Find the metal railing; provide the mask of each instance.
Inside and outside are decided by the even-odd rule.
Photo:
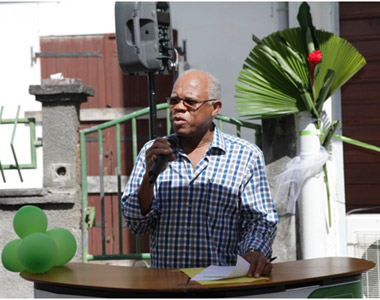
[[[114,120],[109,121],[93,127],[81,130],[80,135],[82,186],[82,231],[83,243],[82,247],[83,261],[87,262],[91,260],[110,260],[121,259],[144,260],[150,258],[150,253],[141,253],[140,237],[136,236],[136,253],[124,253],[123,246],[123,227],[124,227],[120,201],[118,201],[118,218],[119,248],[117,254],[106,254],[105,220],[104,205],[105,196],[103,166],[103,131],[112,127],[116,128],[116,153],[117,199],[120,200],[122,193],[122,189],[121,158],[121,134],[120,125],[126,122],[131,122],[132,139],[132,159],[134,164],[138,155],[137,138],[137,119],[145,115],[149,115],[149,107],[147,107]],[[88,205],[88,180],[87,167],[86,136],[90,134],[97,134],[99,158],[99,171],[101,219],[101,232],[102,254],[89,254],[89,232],[95,223],[95,208]],[[255,130],[255,142],[260,148],[261,144],[261,125],[252,123],[221,115],[217,115],[216,119],[218,123],[218,127],[223,131],[223,123],[233,124],[236,128],[236,135],[241,137],[241,128],[247,128]],[[166,110],[166,127],[167,135],[171,133],[170,112],[168,104],[157,104],[157,111]]]
[[[21,172],[22,169],[36,169],[37,165],[36,158],[36,148],[42,146],[42,142],[36,139],[36,123],[34,118],[19,118],[20,106],[18,107],[15,119],[2,119],[2,117],[4,108],[3,105],[0,109],[0,125],[13,125],[11,138],[10,142],[10,146],[14,160],[14,164],[7,164],[3,165],[0,159],[0,171],[3,182],[5,183],[6,181],[4,170],[17,169],[19,177],[21,182],[23,182],[23,178]],[[14,144],[15,137],[18,124],[28,124],[30,129],[30,144],[31,162],[28,164],[21,164],[19,161]]]

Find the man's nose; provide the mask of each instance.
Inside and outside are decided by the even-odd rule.
[[[184,105],[184,101],[183,99],[179,99],[179,102],[173,106],[174,110],[186,110],[187,108],[185,104]]]

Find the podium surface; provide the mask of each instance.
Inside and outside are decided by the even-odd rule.
[[[22,278],[33,282],[37,297],[45,294],[50,297],[56,296],[61,298],[65,295],[69,296],[108,297],[234,297],[242,296],[275,297],[284,297],[284,293],[294,292],[290,297],[308,297],[317,291],[324,291],[323,295],[329,296],[333,288],[340,287],[344,293],[350,293],[355,297],[361,296],[361,274],[371,269],[375,266],[373,262],[361,259],[342,257],[330,257],[279,263],[274,263],[272,272],[268,280],[249,283],[202,285],[194,281],[190,281],[188,276],[178,269],[162,269],[138,268],[88,263],[69,263],[65,266],[55,267],[42,274],[35,274],[24,271],[20,274]]]

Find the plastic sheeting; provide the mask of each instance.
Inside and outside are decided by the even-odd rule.
[[[276,203],[282,205],[286,205],[286,210],[288,214],[295,214],[296,208],[296,201],[301,191],[304,182],[309,178],[316,176],[320,176],[323,168],[328,158],[328,153],[325,148],[321,146],[319,152],[315,153],[301,153],[286,164],[285,170],[274,178],[277,184]]]

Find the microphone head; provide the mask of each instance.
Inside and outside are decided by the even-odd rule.
[[[169,142],[171,144],[171,148],[174,150],[178,149],[179,145],[179,141],[177,136],[178,135],[175,134],[171,135],[166,138]]]

